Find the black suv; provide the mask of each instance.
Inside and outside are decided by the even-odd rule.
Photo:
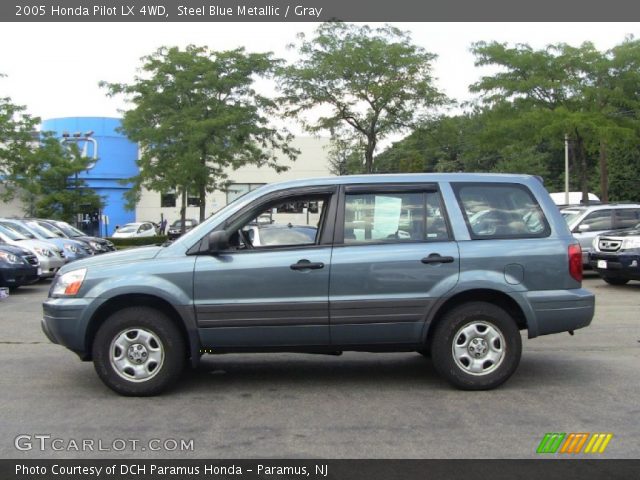
[[[20,247],[0,242],[0,287],[7,287],[14,289],[20,286],[36,282],[39,278],[39,262],[36,256],[27,250]]]
[[[182,224],[181,220],[177,220],[169,227],[167,236],[169,240],[174,240],[182,235],[181,228]],[[197,221],[193,219],[185,219],[185,228],[184,233],[188,232],[198,225]]]
[[[614,285],[624,285],[630,280],[640,280],[640,223],[631,228],[603,234],[594,239],[590,256],[590,266],[608,283]]]

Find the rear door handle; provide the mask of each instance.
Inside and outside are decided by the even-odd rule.
[[[450,256],[442,256],[437,253],[433,253],[428,256],[421,259],[422,264],[428,264],[449,263],[454,263],[454,257]]]
[[[296,263],[289,266],[293,270],[321,269],[324,268],[324,263],[320,262],[311,262],[306,259],[302,259]]]

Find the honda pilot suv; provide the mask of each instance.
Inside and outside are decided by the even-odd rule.
[[[591,266],[600,276],[606,282],[612,285],[623,285],[632,280],[640,280],[640,222],[634,227],[622,230],[604,233],[594,239],[590,259]]]
[[[454,386],[469,390],[490,389],[503,383],[516,371],[521,355],[521,329],[531,337],[579,329],[590,324],[594,313],[594,295],[581,287],[582,265],[581,249],[540,181],[532,176],[481,174],[405,174],[322,178],[266,185],[241,197],[171,244],[134,249],[81,260],[64,267],[54,280],[44,305],[43,330],[50,340],[75,352],[84,360],[92,360],[98,375],[112,390],[125,395],[151,395],[159,393],[178,379],[186,363],[196,367],[202,355],[236,352],[300,352],[337,354],[344,351],[401,352],[417,351],[431,358],[436,370]],[[273,225],[308,225],[314,235],[283,235],[269,243],[252,244],[251,227],[267,214]]]

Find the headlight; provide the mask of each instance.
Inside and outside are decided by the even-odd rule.
[[[623,240],[621,248],[623,250],[632,249],[636,249],[640,248],[640,237],[631,237]]]
[[[83,268],[67,272],[58,277],[52,290],[52,295],[71,296],[76,295],[80,289],[85,278],[86,272],[86,268]]]
[[[0,252],[0,260],[6,261],[7,262],[11,264],[21,264],[23,263],[22,259],[12,254],[4,252]]]
[[[598,248],[599,241],[599,237],[597,235],[592,241],[592,250],[595,251],[599,251]]]
[[[73,253],[77,254],[79,253],[79,249],[74,245],[70,244],[65,244],[64,247],[67,250]]]
[[[95,250],[102,250],[103,248],[101,244],[97,242],[93,241],[89,241],[89,245]]]
[[[53,252],[50,250],[45,248],[35,247],[34,246],[34,251],[39,255],[45,257],[51,257],[53,256]]]

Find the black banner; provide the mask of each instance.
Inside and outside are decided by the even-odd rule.
[[[539,460],[231,460],[94,460],[0,460],[0,479],[5,480],[51,480],[55,479],[76,480],[125,480],[137,479],[142,480],[259,479],[266,479],[359,480],[422,480],[461,479],[521,480],[614,479],[628,480],[640,476],[640,460],[548,460],[543,458]]]
[[[584,0],[580,1],[532,0],[366,0],[171,0],[3,0],[0,4],[0,21],[29,22],[106,22],[257,22],[272,21],[315,22],[336,19],[347,21],[387,22],[393,21],[633,21],[640,19],[640,3],[627,0]]]

